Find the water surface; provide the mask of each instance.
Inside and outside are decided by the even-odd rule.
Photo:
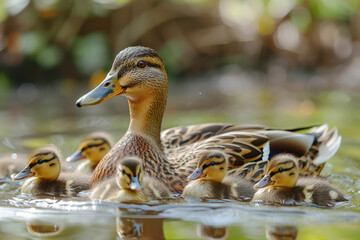
[[[190,104],[186,99],[179,105],[176,97],[169,100],[162,128],[207,122],[257,123],[278,127],[288,127],[308,125],[325,122],[338,127],[343,137],[343,143],[335,157],[330,160],[323,172],[334,184],[342,189],[350,201],[345,203],[341,203],[330,209],[325,209],[312,206],[284,207],[227,201],[211,201],[205,202],[194,199],[183,201],[153,202],[148,205],[104,203],[91,201],[86,198],[34,198],[20,194],[21,182],[13,182],[8,179],[0,179],[0,239],[35,239],[40,238],[63,239],[129,239],[133,238],[146,239],[280,239],[285,236],[290,238],[305,239],[358,239],[360,233],[360,154],[358,149],[359,143],[360,123],[359,100],[352,96],[346,103],[341,103],[341,92],[326,92],[313,99],[301,95],[294,98],[292,104],[260,103],[250,107],[241,99],[231,97],[218,101],[216,96],[206,104],[206,99],[212,94],[204,92],[196,97],[197,103]],[[0,119],[3,125],[0,129],[1,139],[0,154],[22,153],[28,154],[31,149],[47,143],[54,143],[60,147],[65,157],[72,153],[83,136],[95,130],[109,130],[117,141],[127,129],[128,117],[125,99],[115,98],[102,105],[79,109],[72,105],[73,101],[59,103],[52,99],[47,102],[39,101],[32,104],[20,104],[15,108],[4,108],[0,113]],[[339,101],[332,101],[338,95]]]

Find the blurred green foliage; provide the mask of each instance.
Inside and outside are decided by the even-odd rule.
[[[0,71],[10,79],[12,86],[17,86],[24,82],[45,83],[50,81],[48,75],[56,76],[53,81],[65,81],[70,78],[75,79],[77,83],[86,82],[95,71],[107,72],[116,53],[127,46],[136,45],[145,45],[158,50],[164,59],[171,78],[175,80],[184,75],[202,74],[225,65],[235,64],[241,68],[253,68],[268,74],[275,62],[286,71],[296,68],[311,72],[318,68],[331,69],[335,66],[340,66],[344,69],[358,55],[360,43],[360,30],[357,23],[360,19],[360,2],[356,0],[194,0],[109,0],[105,1],[93,0],[53,0],[49,1],[37,0],[0,0],[0,6],[0,36],[2,41],[0,45]]]
[[[106,37],[101,33],[97,32],[93,32],[85,36],[77,38],[74,42],[72,50],[74,58],[75,63],[78,69],[83,73],[90,76],[92,72],[97,69],[105,69],[105,67],[108,67],[108,59],[110,58],[107,47],[106,42]]]

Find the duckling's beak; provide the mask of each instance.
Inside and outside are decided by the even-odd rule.
[[[76,151],[70,156],[66,158],[66,161],[69,162],[73,162],[79,160],[85,159],[86,157],[82,155],[81,151],[79,150]]]
[[[77,100],[76,105],[79,107],[98,104],[105,101],[110,98],[116,95],[123,94],[126,90],[126,88],[122,88],[117,80],[117,74],[115,73],[111,75],[108,74],[106,78],[94,89],[88,93]]]
[[[26,167],[19,172],[19,173],[12,177],[13,182],[14,181],[23,179],[31,177],[35,175],[35,173],[32,173],[29,168],[30,167]]]
[[[187,177],[188,180],[195,180],[199,178],[203,175],[203,169],[201,168],[197,168],[192,174]]]
[[[271,176],[269,175],[265,175],[258,183],[254,185],[254,189],[257,189],[265,187],[272,184],[274,183],[270,180]]]
[[[140,183],[140,182],[137,175],[136,177],[131,176],[131,181],[129,185],[130,189],[134,191],[140,191],[144,188],[143,187]]]

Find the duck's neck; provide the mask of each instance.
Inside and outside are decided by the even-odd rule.
[[[159,145],[157,146],[161,146],[160,135],[162,120],[166,104],[167,92],[166,90],[166,94],[158,94],[156,93],[146,98],[128,99],[130,115],[130,122],[128,130],[128,133],[149,137]]]

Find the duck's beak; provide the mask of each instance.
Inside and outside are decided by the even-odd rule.
[[[70,156],[66,158],[67,163],[68,162],[72,162],[80,160],[87,158],[81,154],[83,153],[79,150],[78,150],[76,151]]]
[[[144,188],[143,187],[140,183],[138,176],[135,177],[131,176],[131,181],[129,185],[130,189],[134,191],[140,191]]]
[[[115,73],[111,75],[108,74],[106,78],[94,89],[88,93],[77,100],[76,105],[79,107],[98,104],[105,101],[110,98],[116,95],[118,95],[124,93],[126,89],[121,87],[119,83],[119,81],[117,81],[117,74]]]
[[[258,183],[254,185],[254,189],[257,189],[265,187],[272,184],[273,182],[270,180],[271,176],[269,175],[265,175]]]
[[[192,174],[187,177],[188,180],[195,180],[199,178],[203,175],[203,169],[201,168],[197,168]]]
[[[31,177],[35,175],[35,173],[32,173],[29,168],[30,167],[26,167],[19,172],[19,173],[12,177],[13,182],[14,181],[23,179]]]

